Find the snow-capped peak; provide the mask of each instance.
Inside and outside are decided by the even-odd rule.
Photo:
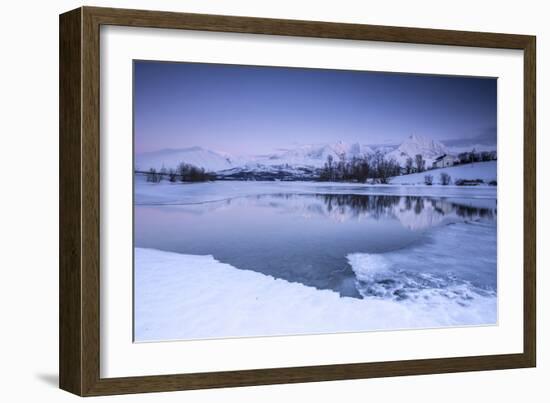
[[[428,137],[412,134],[395,150],[390,152],[385,156],[388,158],[394,158],[399,164],[403,166],[408,158],[415,158],[416,155],[420,154],[426,162],[429,167],[434,159],[444,154],[449,154],[449,150],[441,143]]]

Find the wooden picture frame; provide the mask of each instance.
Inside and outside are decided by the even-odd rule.
[[[60,15],[60,338],[60,388],[81,396],[102,395],[305,382],[517,368],[534,367],[536,363],[536,290],[535,283],[536,251],[536,149],[535,145],[536,77],[536,42],[534,36],[320,22],[241,17],[87,7],[82,7]],[[100,29],[102,25],[142,27],[343,39],[524,50],[524,258],[523,353],[513,354],[315,366],[116,378],[100,378],[100,283],[99,270],[100,226],[99,115],[100,111],[99,80]]]

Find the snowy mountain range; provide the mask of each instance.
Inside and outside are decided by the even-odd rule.
[[[253,170],[264,169],[271,170],[278,167],[291,168],[303,168],[314,169],[321,168],[327,160],[328,156],[332,156],[336,162],[343,153],[347,158],[360,157],[375,152],[370,147],[357,143],[347,144],[340,141],[334,144],[304,145],[291,149],[280,150],[276,153],[247,157],[236,157],[222,152],[205,149],[201,147],[195,147],[180,149],[165,149],[157,151],[143,153],[136,155],[135,166],[136,170],[147,170],[151,168],[160,169],[164,167],[168,169],[175,168],[182,162],[201,167],[208,171],[217,172],[239,168]]]
[[[403,167],[408,157],[413,158],[419,153],[426,161],[426,166],[431,166],[434,159],[444,154],[456,155],[460,150],[449,147],[438,141],[423,136],[411,135],[398,146],[370,146],[358,143],[347,144],[341,141],[329,144],[316,144],[302,145],[292,148],[279,150],[271,154],[251,156],[233,156],[223,152],[210,150],[200,147],[193,147],[181,149],[165,149],[157,151],[137,154],[135,161],[135,169],[143,171],[153,168],[158,170],[163,167],[167,169],[175,168],[182,162],[204,168],[206,171],[219,173],[223,175],[235,175],[239,173],[253,173],[264,172],[272,174],[276,172],[284,172],[307,176],[323,166],[330,155],[337,162],[344,153],[347,160],[379,152],[383,153],[387,159],[393,158]],[[469,147],[463,146],[465,150]]]
[[[308,145],[299,146],[294,149],[282,150],[281,154],[275,154],[257,157],[251,164],[257,164],[271,166],[283,166],[302,167],[319,168],[323,167],[330,155],[336,162],[344,154],[348,160],[354,157],[361,157],[375,152],[368,146],[357,143],[349,144],[340,141],[334,144]]]

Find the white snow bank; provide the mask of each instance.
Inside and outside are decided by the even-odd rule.
[[[430,309],[448,309],[447,315],[440,312],[440,319],[461,323],[496,320],[496,274],[497,262],[496,227],[491,222],[470,222],[448,225],[431,232],[426,241],[404,249],[378,254],[355,253],[347,256],[357,278],[356,287],[365,298],[376,297],[401,301],[417,306],[425,304]],[[458,305],[467,309],[456,309]],[[474,255],[476,259],[467,259]],[[488,285],[494,282],[494,286]]]
[[[424,184],[426,175],[433,175],[433,183],[436,185],[440,184],[440,175],[444,172],[450,175],[452,185],[458,179],[467,179],[471,180],[480,179],[486,183],[497,180],[497,161],[488,161],[486,162],[482,162],[460,165],[444,168],[434,169],[419,173],[398,176],[391,178],[390,183],[393,185],[407,185]]]
[[[321,290],[247,270],[241,270],[216,260],[211,256],[185,255],[148,249],[135,248],[135,341],[144,341],[326,333],[492,324],[496,323],[496,296],[494,292],[476,289],[470,283],[428,273],[404,274],[395,269],[401,263],[419,261],[418,265],[464,262],[464,254],[471,246],[452,248],[439,259],[440,248],[432,249],[414,250],[409,261],[407,251],[379,255],[353,254],[348,257],[357,277],[357,287],[365,299],[342,297],[331,290]],[[399,286],[375,292],[369,291],[369,287],[383,287],[393,282]],[[476,253],[476,262],[487,258],[492,265],[491,256],[481,257]],[[421,260],[420,254],[430,252],[434,256]]]

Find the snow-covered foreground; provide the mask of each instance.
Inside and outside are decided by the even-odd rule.
[[[140,248],[135,248],[135,339],[141,341],[303,334],[454,326],[495,324],[497,316],[496,291],[482,288],[453,276],[465,263],[465,256],[477,256],[475,261],[468,260],[467,264],[496,265],[496,229],[494,225],[470,222],[444,226],[433,231],[427,241],[408,248],[381,254],[352,253],[347,257],[356,275],[356,287],[364,299],[343,297],[331,290],[321,290],[248,270],[242,270],[218,261],[211,256],[187,255]],[[422,269],[444,267],[440,271]],[[480,250],[479,242],[488,246]]]
[[[418,173],[393,177],[390,182],[395,185],[410,185],[425,184],[425,175],[432,175],[434,185],[440,185],[440,173],[447,173],[451,178],[451,183],[454,183],[456,180],[461,179],[471,180],[480,179],[486,183],[497,180],[497,161],[489,161],[485,162],[480,162],[469,164],[460,165],[444,168],[440,168]]]
[[[136,175],[135,180],[134,201],[135,205],[159,205],[203,203],[230,199],[248,196],[278,194],[336,194],[424,196],[477,199],[496,199],[497,188],[493,186],[478,186],[474,187],[458,186],[431,186],[417,185],[413,186],[395,185],[372,185],[352,183],[332,182],[319,182],[233,181],[223,181],[196,183],[172,183],[165,181],[158,183],[148,183],[143,176]],[[408,175],[397,178],[413,177]],[[422,174],[422,184],[425,179]]]

